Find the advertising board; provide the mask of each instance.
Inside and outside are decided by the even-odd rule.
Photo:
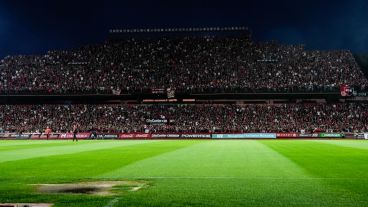
[[[219,139],[241,139],[252,138],[254,139],[259,138],[263,139],[268,138],[276,138],[276,133],[242,133],[238,134],[212,134],[212,138]]]

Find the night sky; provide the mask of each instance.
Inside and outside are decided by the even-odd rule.
[[[235,26],[247,26],[252,30],[254,39],[258,41],[269,40],[277,40],[284,43],[299,44],[305,44],[308,49],[349,49],[356,53],[368,53],[368,0],[362,0],[307,0],[251,1],[187,0],[183,1],[175,0],[162,1],[158,0],[112,1],[106,0],[102,1],[52,0],[45,1],[37,0],[0,0],[0,57],[17,54],[41,54],[50,49],[72,48],[81,46],[86,44],[104,41],[107,37],[109,28],[151,28],[184,27]]]

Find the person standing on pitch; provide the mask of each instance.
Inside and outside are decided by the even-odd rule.
[[[78,126],[79,125],[75,124],[73,126],[73,143],[74,141],[78,142],[77,134],[78,132]]]
[[[46,136],[47,140],[48,140],[52,131],[50,127],[47,127],[45,131]]]

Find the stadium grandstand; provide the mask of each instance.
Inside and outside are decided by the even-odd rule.
[[[125,94],[149,92],[155,89],[172,89],[180,93],[206,93],[277,92],[337,92],[342,84],[357,87],[362,90],[367,87],[368,83],[350,51],[306,51],[302,45],[283,45],[276,42],[253,42],[249,30],[243,27],[233,27],[234,29],[229,28],[153,29],[111,30],[111,39],[101,44],[89,45],[75,50],[49,51],[46,55],[10,56],[3,59],[0,66],[1,71],[0,90],[2,94]]]
[[[144,134],[171,133],[308,133],[362,133],[368,130],[367,98],[365,96],[368,85],[368,81],[350,51],[329,51],[307,50],[301,45],[286,45],[275,42],[254,42],[250,31],[247,27],[214,27],[210,28],[124,29],[110,29],[110,38],[104,43],[89,45],[76,49],[50,51],[43,55],[9,56],[3,59],[0,66],[1,116],[0,127],[4,138],[13,133],[19,134],[43,133],[47,126],[55,133],[66,133],[72,131],[73,124],[78,123],[82,133],[140,133]]]

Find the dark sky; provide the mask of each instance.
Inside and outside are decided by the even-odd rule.
[[[117,0],[113,1],[107,0],[100,1],[56,0],[0,0],[0,57],[13,54],[22,54],[43,53],[49,49],[68,48],[77,47],[89,43],[101,42],[106,39],[109,28],[143,28],[166,27],[231,26],[248,26],[253,32],[254,40],[278,40],[285,43],[302,43],[311,49],[350,49],[355,52],[368,52],[368,0],[289,0],[268,1],[260,0],[256,1],[212,0],[201,1],[197,0],[187,0],[183,1],[175,0],[141,0],[129,1]]]

